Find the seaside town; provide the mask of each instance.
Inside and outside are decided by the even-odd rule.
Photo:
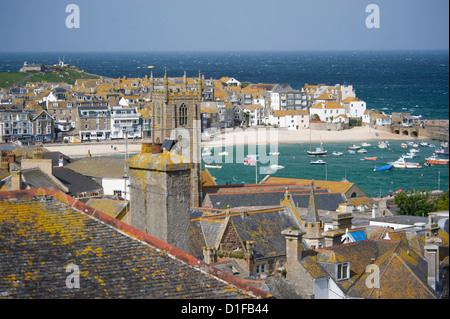
[[[255,184],[219,185],[208,167],[197,161],[209,148],[226,143],[222,138],[229,131],[235,142],[244,131],[260,128],[277,130],[280,141],[308,142],[313,134],[315,142],[344,139],[376,143],[381,149],[388,140],[409,140],[402,147],[413,149],[422,146],[424,140],[435,140],[436,151],[424,164],[448,166],[449,120],[423,119],[406,112],[386,114],[358,98],[356,90],[351,84],[307,84],[296,90],[286,83],[249,83],[227,75],[217,80],[200,73],[190,76],[172,77],[167,70],[162,77],[154,77],[152,65],[143,78],[110,78],[89,74],[60,60],[55,66],[25,62],[14,81],[2,85],[0,92],[0,298],[74,298],[339,299],[448,299],[449,232],[448,190],[433,190],[428,194],[404,190],[387,197],[370,198],[356,181],[335,181],[265,176]],[[320,164],[327,152],[320,148],[308,154],[313,164]],[[397,161],[381,168],[405,167],[411,162],[404,156]],[[362,143],[353,150],[362,153]],[[421,205],[407,205],[411,200]]]

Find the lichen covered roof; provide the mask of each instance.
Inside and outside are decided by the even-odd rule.
[[[0,286],[1,297],[12,298],[192,298],[235,298],[268,297],[267,293],[246,284],[230,274],[226,274],[163,242],[149,235],[110,217],[55,189],[49,188],[9,192],[0,192]],[[68,275],[74,274],[74,268],[79,270],[79,288],[68,288],[66,282],[73,283]]]

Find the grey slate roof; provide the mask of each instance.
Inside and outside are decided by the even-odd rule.
[[[0,279],[0,296],[8,298],[183,298],[240,298],[267,297],[268,294],[247,284],[233,276],[216,270],[187,254],[132,227],[114,219],[54,189],[34,189],[24,191],[0,192]],[[77,265],[79,272],[79,288],[68,288],[67,283],[68,276],[74,273],[73,266],[67,271],[68,265]]]
[[[279,206],[281,201],[284,197],[284,192],[257,192],[253,193],[212,193],[205,195],[208,197],[213,208],[222,208],[228,205],[232,208],[235,207],[258,206]],[[345,203],[346,201],[344,196],[339,193],[328,193],[324,190],[321,192],[315,191],[317,209],[334,211],[339,208],[339,203]],[[291,192],[292,199],[296,206],[302,208],[307,208],[309,203],[310,191],[306,191],[301,193]]]
[[[64,167],[54,167],[52,171],[53,175],[65,185],[68,189],[68,195],[74,195],[82,193],[87,193],[91,192],[102,191],[102,186],[91,178],[71,170]]]

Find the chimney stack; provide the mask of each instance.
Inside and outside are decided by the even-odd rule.
[[[21,172],[18,170],[16,170],[11,172],[11,190],[21,190]]]
[[[165,150],[161,153],[151,154],[148,146],[142,147],[143,152],[129,159],[130,177],[130,206],[130,225],[143,231],[181,250],[189,253],[190,213],[190,176],[191,164],[188,158]]]
[[[425,256],[427,263],[427,280],[429,285],[435,290],[437,290],[439,283],[439,247],[442,242],[438,235],[439,226],[435,223],[430,215],[428,221],[425,227],[425,244],[424,248],[425,252]]]

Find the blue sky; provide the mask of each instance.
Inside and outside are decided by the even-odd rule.
[[[45,51],[49,52],[102,51],[175,51],[320,50],[405,50],[440,49],[449,50],[449,0],[259,0],[89,0],[0,0],[0,52],[30,52]],[[367,28],[365,23],[367,15],[366,6],[370,4],[377,4],[380,10],[380,28]],[[72,3],[78,5],[80,12],[80,28],[67,28],[65,21],[69,13],[65,12],[66,6]]]

